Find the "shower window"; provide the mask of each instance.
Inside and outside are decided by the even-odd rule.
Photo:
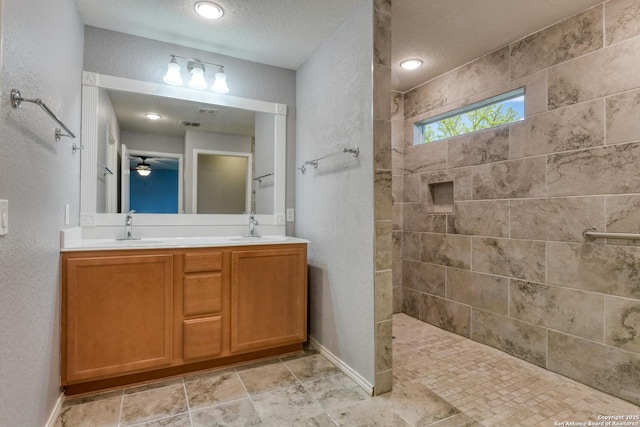
[[[525,119],[524,108],[525,91],[523,87],[449,112],[431,118],[417,124],[420,134],[416,144],[429,143],[507,124]]]

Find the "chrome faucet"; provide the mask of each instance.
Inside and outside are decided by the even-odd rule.
[[[255,217],[254,218],[254,213],[251,213],[249,219],[249,233],[247,237],[261,237],[258,235],[256,235],[255,230],[255,226],[259,224],[259,223]]]
[[[133,210],[132,210],[127,213],[125,221],[125,236],[123,240],[133,240],[132,233],[132,226],[133,214],[137,211]]]

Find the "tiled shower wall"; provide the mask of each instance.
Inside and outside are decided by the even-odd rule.
[[[582,231],[593,227],[599,231],[640,233],[640,0],[612,0],[596,6],[428,82],[404,94],[394,94],[392,122],[393,164],[394,309],[458,334],[483,343],[635,403],[640,403],[640,246],[636,242],[583,238]],[[414,123],[450,110],[520,87],[526,88],[526,120],[490,130],[424,145],[414,145]]]

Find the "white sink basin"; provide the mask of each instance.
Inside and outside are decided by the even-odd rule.
[[[256,237],[243,236],[239,237],[233,237],[229,238],[229,241],[242,242],[269,242],[284,241],[288,238],[284,236],[262,236]]]
[[[85,247],[106,247],[110,248],[117,247],[137,247],[156,246],[160,246],[164,244],[163,240],[141,239],[133,239],[129,240],[107,240],[85,241],[83,245]]]

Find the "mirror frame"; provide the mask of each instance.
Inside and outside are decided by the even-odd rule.
[[[275,125],[274,140],[274,214],[257,215],[263,225],[285,225],[286,159],[286,127],[287,105],[282,104],[218,94],[210,92],[147,82],[83,71],[82,78],[82,98],[81,165],[80,226],[121,226],[124,213],[96,213],[98,123],[98,94],[100,89],[134,92],[143,94],[224,106],[274,114]],[[235,215],[195,214],[140,214],[136,216],[136,225],[245,225],[248,215],[240,214]]]

